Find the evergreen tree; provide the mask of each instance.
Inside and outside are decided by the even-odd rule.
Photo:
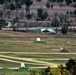
[[[30,9],[30,7],[33,3],[33,1],[31,0],[24,0],[24,4],[26,5],[26,14],[29,13]]]
[[[67,10],[66,14],[68,15],[69,13]]]
[[[47,0],[51,2],[56,2],[56,0]]]
[[[18,16],[18,9],[22,8],[21,7],[21,3],[16,0],[15,3],[16,15],[17,18]]]
[[[38,8],[37,11],[37,15],[40,21],[41,20],[42,20],[43,13],[43,9],[42,8]]]
[[[60,24],[56,14],[55,15],[52,21],[51,25],[52,27],[56,27],[56,35],[57,33],[57,26],[58,28]]]
[[[76,0],[73,0],[73,2],[76,2]]]
[[[0,7],[3,12],[3,10],[2,6],[5,2],[5,0],[0,0],[1,7]]]
[[[48,1],[46,4],[47,9],[48,8],[50,8],[50,3]]]
[[[44,20],[47,19],[48,15],[49,16],[47,12],[46,11],[43,13],[44,19]]]
[[[56,0],[52,0],[52,2],[56,2]]]
[[[3,15],[3,12],[4,11],[0,10],[0,15],[1,19]]]
[[[54,17],[51,24],[52,27],[57,27],[55,26],[59,27],[60,24],[58,19],[55,17]]]
[[[51,4],[51,8],[55,7],[53,6],[55,5]]]
[[[24,13],[22,8],[22,11],[20,13],[20,19],[23,19],[24,17]]]
[[[41,2],[43,0],[36,0],[37,2]]]
[[[63,2],[65,0],[57,0],[57,2]]]
[[[1,31],[3,26],[4,28],[7,24],[5,20],[4,19],[0,19],[0,29]]]
[[[9,9],[12,10],[10,11],[15,10],[15,4],[11,3],[10,2]]]
[[[48,13],[47,12],[43,12],[45,11],[41,8],[38,8],[37,11],[37,15],[39,19],[40,20],[44,20],[48,17]]]
[[[0,0],[0,4],[4,4],[5,0]]]
[[[65,0],[60,0],[60,2],[63,2]]]
[[[76,15],[76,10],[74,10],[74,15]]]
[[[26,13],[26,17],[28,20],[32,18],[32,14],[28,13],[27,15]]]
[[[41,70],[40,75],[54,75],[51,73],[51,69],[49,65],[47,68]]]
[[[73,15],[73,13],[74,12],[70,11],[70,15]]]
[[[65,0],[66,4],[68,5],[72,3],[72,0]]]
[[[67,34],[68,30],[68,27],[64,25],[63,26],[61,30],[62,35],[63,34]]]

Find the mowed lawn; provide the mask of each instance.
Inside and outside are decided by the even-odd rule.
[[[42,33],[31,33],[19,32],[7,31],[3,30],[5,31],[0,31],[0,59],[1,63],[0,61],[0,66],[7,67],[19,67],[21,62],[24,62],[25,63],[27,67],[33,68],[37,67],[35,68],[40,67],[40,68],[42,67],[51,66],[53,63],[53,65],[56,64],[64,64],[66,63],[68,59],[73,58],[75,58],[76,56],[76,35],[54,35]],[[64,47],[67,51],[68,52],[62,52],[60,51],[60,47]],[[41,42],[36,42],[36,38],[40,38],[41,40]],[[11,64],[12,62],[12,65],[10,65]],[[51,65],[49,64],[52,63]],[[9,61],[9,64],[8,63]]]

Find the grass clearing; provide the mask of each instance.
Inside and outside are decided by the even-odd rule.
[[[13,59],[5,57],[1,57],[4,59],[6,59],[19,62],[25,62],[27,67],[43,67],[48,66],[40,63],[41,62],[45,62],[58,64],[62,64],[66,63],[66,60],[58,60],[59,59],[64,59],[75,58],[76,56],[76,54],[65,54],[68,53],[76,53],[76,38],[72,38],[70,37],[68,38],[65,34],[64,36],[66,37],[61,36],[59,37],[57,36],[56,38],[56,35],[45,34],[35,33],[31,33],[15,32],[4,31],[0,33],[0,42],[1,40],[0,49],[0,53],[1,51],[0,55],[3,55],[11,57],[11,56],[13,57],[26,58],[30,59],[29,58],[39,61],[40,62],[27,61],[19,59]],[[9,67],[17,65],[18,66],[19,66],[21,65],[13,62],[5,61],[10,63],[8,64],[7,62],[6,64],[1,62],[0,64],[6,66],[6,67],[9,66]],[[60,47],[64,47],[68,52],[60,52]],[[37,42],[36,39],[38,37],[42,40],[39,42]],[[62,54],[49,54],[51,53],[64,53]],[[55,59],[53,60],[50,59]],[[55,60],[56,58],[57,60]],[[10,65],[11,64],[13,65]]]
[[[52,52],[59,52],[59,48],[62,47],[63,47],[69,51],[69,52],[73,51],[71,52],[76,52],[75,48],[76,50],[76,44],[75,43],[73,44],[65,44],[63,41],[61,45],[61,43],[59,44],[58,42],[54,44],[55,43],[50,44],[44,43],[41,44],[41,43],[36,44],[38,43],[34,43],[30,41],[27,42],[27,41],[22,42],[22,41],[17,42],[19,41],[5,41],[5,43],[4,44],[0,44],[0,52],[10,52],[8,51],[13,52],[49,52],[47,53]],[[57,49],[57,51],[54,51],[54,49]],[[32,49],[31,50],[31,48],[32,48]]]

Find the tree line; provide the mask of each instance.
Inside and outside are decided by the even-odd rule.
[[[5,18],[7,16],[8,18],[10,17],[10,13],[11,13],[11,11],[16,10],[16,17],[18,17],[18,10],[21,9],[22,12],[20,13],[20,18],[23,19],[24,16],[24,12],[22,8],[22,5],[24,5],[25,6],[25,10],[26,10],[26,17],[28,20],[33,17],[32,16],[35,15],[33,13],[30,13],[30,6],[33,5],[33,3],[34,1],[33,0],[0,0],[0,4],[2,6],[0,11],[0,17],[2,17],[4,12],[5,12]],[[53,4],[52,2],[56,2],[56,1],[62,3],[64,0],[47,0],[46,4],[45,4],[47,8],[50,8],[50,7],[53,8],[54,5]],[[41,16],[41,18],[43,18],[43,20],[47,18],[48,14],[47,12],[44,12],[44,13],[40,13],[40,11],[43,11],[39,9],[37,9],[38,15],[37,15],[40,18],[40,14],[42,14],[43,16]],[[69,5],[70,4],[76,2],[76,0],[65,0],[66,4]],[[71,5],[76,8],[76,4]],[[41,2],[42,0],[35,0]],[[62,6],[62,4],[59,5]],[[76,13],[75,10],[74,13]],[[44,15],[46,15],[44,16]],[[40,14],[39,13],[40,13]]]
[[[39,70],[41,71],[35,71],[31,72],[31,74],[29,75],[75,75],[76,73],[76,60],[74,59],[70,59],[66,62],[65,66],[61,65],[60,65],[56,68],[54,68],[54,69],[49,66],[47,68],[41,69]]]
[[[56,34],[57,32],[57,27],[61,26],[62,28],[61,32],[64,34],[67,34],[68,28],[68,27],[70,24],[70,23],[67,16],[69,14],[68,10],[67,13],[66,11],[67,15],[63,14],[56,15],[58,14],[56,13],[55,12],[53,19],[51,20],[47,11],[42,8],[38,8],[37,11],[37,16],[34,16],[35,15],[34,14],[30,12],[30,6],[33,5],[33,0],[0,0],[0,3],[3,8],[1,8],[0,12],[0,16],[1,18],[3,14],[6,10],[6,15],[4,16],[8,16],[6,17],[10,18],[10,11],[11,13],[14,9],[16,12],[16,17],[13,19],[14,23],[13,24],[19,20],[18,9],[21,9],[22,10],[20,14],[20,18],[23,19],[24,15],[28,20],[32,18],[33,15],[34,17],[35,17],[36,21],[40,21],[38,20],[43,21],[47,19],[50,21],[51,21],[51,26],[56,27]],[[63,2],[64,0],[47,0],[46,7],[49,8],[50,6],[50,4],[48,3],[57,2]],[[75,0],[65,0],[65,1],[67,5],[71,4],[72,2],[76,2]],[[24,13],[24,12],[22,8],[22,4],[23,5],[25,6],[26,14],[25,16]],[[75,8],[76,8],[76,4],[71,5]],[[40,2],[43,0],[37,0],[36,1]],[[2,27],[3,27],[1,22],[0,30],[1,28]],[[53,4],[51,4],[51,8],[53,8]],[[73,12],[76,13],[76,11]]]

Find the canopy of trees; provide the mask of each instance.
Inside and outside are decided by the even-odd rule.
[[[5,20],[1,19],[0,20],[0,29],[1,31],[3,26],[4,28],[7,24]]]

